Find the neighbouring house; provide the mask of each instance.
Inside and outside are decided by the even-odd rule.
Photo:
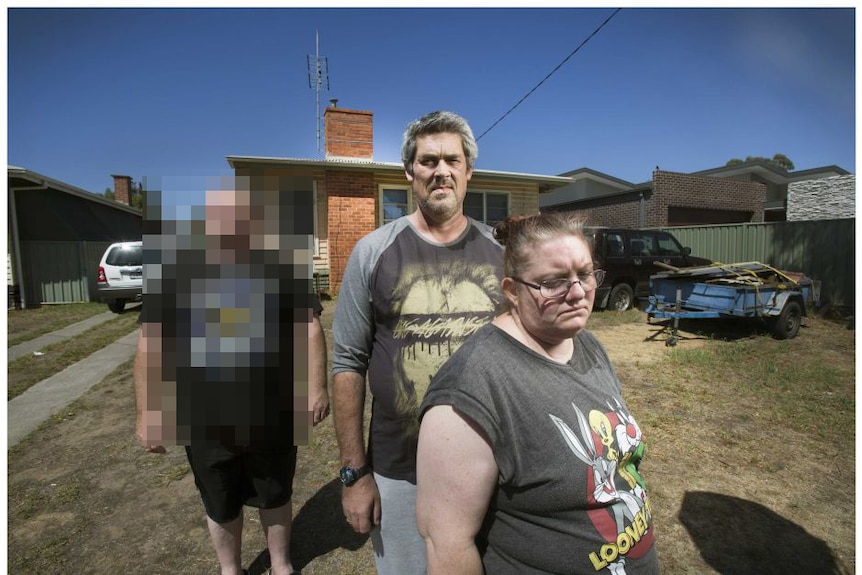
[[[237,177],[266,177],[283,191],[313,194],[315,227],[314,256],[316,290],[337,292],[351,251],[358,240],[381,225],[414,211],[413,198],[401,164],[373,161],[373,112],[340,108],[333,104],[324,111],[325,159],[303,159],[267,157],[228,156],[227,160]],[[503,172],[475,168],[464,202],[465,213],[475,219],[491,224],[504,220],[508,215],[538,213],[540,195],[570,182],[569,177]]]
[[[800,171],[788,172],[764,162],[748,162],[740,164],[696,172],[688,174],[656,169],[650,181],[638,184],[631,183],[584,167],[561,175],[571,177],[571,183],[542,196],[539,207],[544,210],[570,210],[584,213],[592,225],[636,228],[749,222],[784,221],[793,210],[788,204],[798,196],[789,194],[791,187],[849,175],[847,171],[837,166],[830,166]]]
[[[791,182],[788,187],[787,210],[787,221],[801,221],[855,218],[855,174],[833,176],[824,178]]]
[[[7,276],[9,307],[37,307],[44,303],[65,303],[98,301],[96,282],[98,262],[108,244],[118,241],[141,239],[141,211],[130,206],[131,177],[114,175],[115,201],[21,167],[7,166],[8,191],[7,200],[8,227]]]

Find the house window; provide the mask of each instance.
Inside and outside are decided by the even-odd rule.
[[[509,194],[500,192],[474,192],[468,191],[465,197],[464,204],[464,213],[474,219],[485,223],[492,226],[505,220],[509,214]]]
[[[411,202],[411,194],[408,187],[380,187],[381,216],[380,220],[382,225],[409,214]]]

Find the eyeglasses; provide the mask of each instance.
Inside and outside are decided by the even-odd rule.
[[[559,298],[565,296],[574,284],[580,284],[581,288],[586,292],[592,291],[601,285],[605,277],[606,272],[603,270],[595,270],[587,272],[582,272],[577,274],[577,280],[571,280],[563,278],[558,278],[545,280],[538,284],[528,282],[516,277],[512,277],[513,280],[534,289],[539,290],[542,296],[546,298]]]

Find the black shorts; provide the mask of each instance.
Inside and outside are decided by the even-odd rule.
[[[207,443],[186,446],[187,456],[207,514],[215,522],[224,523],[237,519],[244,505],[262,509],[278,508],[289,502],[292,495],[292,483],[295,471],[297,451],[295,446],[253,450],[241,447],[231,447]]]

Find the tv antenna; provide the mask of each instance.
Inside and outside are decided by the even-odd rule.
[[[316,128],[317,150],[321,151],[321,128],[320,105],[320,95],[321,89],[329,90],[328,60],[325,57],[321,58],[319,51],[319,32],[316,30],[315,39],[315,54],[313,58],[309,54],[307,57],[308,79],[310,88],[315,90],[316,98]]]

